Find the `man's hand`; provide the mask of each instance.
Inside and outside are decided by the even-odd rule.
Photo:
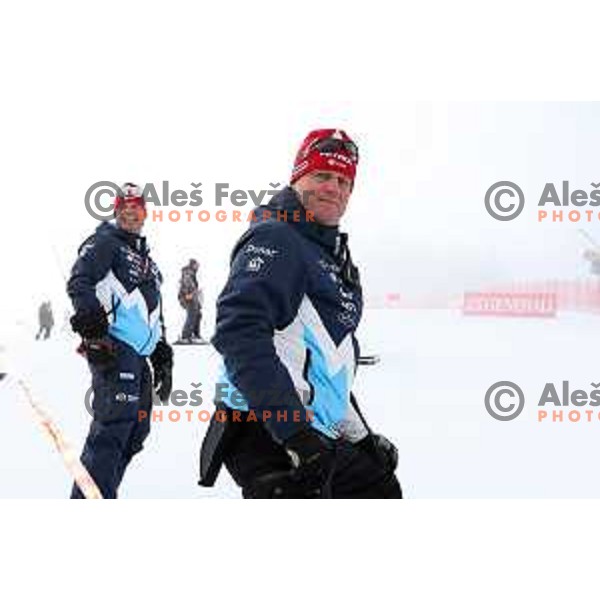
[[[153,367],[154,375],[154,388],[158,396],[162,402],[166,402],[169,398],[172,390],[172,382],[173,352],[171,346],[162,338],[158,343],[150,358]]]
[[[73,331],[79,334],[85,339],[96,340],[104,337],[108,330],[108,320],[105,311],[101,308],[98,310],[81,310],[71,317],[70,321]]]
[[[396,470],[398,462],[398,451],[394,444],[384,436],[379,434],[370,434],[356,445],[360,448],[372,456],[383,468],[388,473],[392,473]]]
[[[104,337],[96,339],[84,339],[80,347],[81,353],[84,354],[90,363],[101,369],[109,370],[116,364],[117,356],[117,347],[114,341],[106,335]]]
[[[300,431],[284,442],[284,447],[290,457],[293,467],[292,476],[295,480],[309,491],[314,490],[317,495],[321,495],[334,467],[335,459],[335,451],[317,432],[310,428],[305,428]]]

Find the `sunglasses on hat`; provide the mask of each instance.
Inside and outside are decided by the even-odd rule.
[[[309,146],[307,153],[311,151],[316,150],[324,154],[342,153],[346,154],[356,163],[358,163],[359,154],[357,145],[352,140],[342,140],[334,138],[326,138],[317,140]]]

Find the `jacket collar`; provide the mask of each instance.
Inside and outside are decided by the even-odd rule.
[[[292,187],[287,186],[274,196],[267,205],[258,207],[255,211],[258,217],[265,209],[275,213],[271,218],[274,220],[277,219],[276,211],[287,213],[287,222],[296,228],[304,236],[327,248],[334,256],[340,252],[341,246],[347,239],[347,234],[340,233],[338,226],[325,226],[308,219],[306,211],[300,200],[298,193]],[[294,216],[299,217],[294,220]]]
[[[144,255],[149,253],[149,247],[147,246],[146,237],[141,235],[125,231],[112,222],[104,222],[96,230],[99,235],[107,235],[115,237],[124,242],[133,249]]]

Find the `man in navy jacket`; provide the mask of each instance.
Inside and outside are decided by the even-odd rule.
[[[80,352],[87,358],[92,377],[93,397],[93,419],[81,457],[82,462],[98,486],[104,498],[116,498],[119,484],[132,457],[140,451],[150,429],[153,377],[156,390],[162,401],[168,399],[171,389],[172,351],[165,339],[160,288],[162,277],[156,265],[150,257],[145,237],[140,235],[146,216],[145,199],[137,187],[127,183],[115,202],[116,225],[106,221],[82,244],[66,288],[76,311],[70,322],[74,331],[82,336]],[[71,498],[83,498],[81,490],[74,483]],[[153,376],[147,364],[149,357],[153,367]]]
[[[362,314],[362,295],[358,271],[350,257],[347,235],[337,229],[352,192],[358,159],[358,148],[342,130],[327,129],[310,132],[299,150],[289,186],[276,195],[268,205],[256,208],[253,223],[234,248],[230,275],[217,303],[217,324],[213,342],[223,359],[215,403],[229,422],[228,441],[223,451],[224,463],[246,498],[309,498],[313,497],[362,498],[401,498],[401,488],[394,474],[398,451],[385,437],[371,433],[351,393],[359,349],[354,334]],[[209,430],[202,452],[211,446]]]

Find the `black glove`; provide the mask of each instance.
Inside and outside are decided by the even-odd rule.
[[[114,341],[106,335],[104,337],[96,339],[84,339],[80,347],[81,354],[84,354],[90,363],[104,370],[108,370],[116,364],[117,354],[117,347]]]
[[[293,467],[291,477],[310,492],[314,491],[316,497],[320,497],[333,469],[335,461],[335,452],[332,446],[316,432],[306,427],[284,442],[284,447],[290,457]]]
[[[107,334],[108,328],[108,320],[105,311],[101,308],[97,310],[79,310],[71,317],[70,321],[73,331],[80,334],[83,339],[97,339],[102,338]]]
[[[357,444],[360,448],[372,456],[374,460],[380,464],[386,473],[392,473],[396,470],[398,462],[398,451],[394,444],[384,436],[379,434],[370,434]]]
[[[154,388],[158,396],[162,402],[166,402],[169,398],[172,390],[172,382],[173,352],[171,347],[164,339],[160,339],[154,351],[150,356],[150,360],[152,364],[154,373]]]

